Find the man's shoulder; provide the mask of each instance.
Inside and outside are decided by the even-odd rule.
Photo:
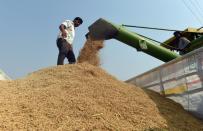
[[[73,21],[71,20],[65,20],[64,22],[70,23],[73,24]]]
[[[69,20],[65,20],[61,23],[67,27],[74,27],[74,25],[73,21]]]

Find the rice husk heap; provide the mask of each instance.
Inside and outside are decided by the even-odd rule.
[[[85,55],[89,58],[84,60],[85,56],[80,56],[80,61],[83,57],[83,61],[76,64],[66,65],[46,68],[32,73],[26,77],[21,79],[9,81],[0,81],[0,130],[65,130],[63,131],[72,130],[135,130],[140,131],[169,130],[173,131],[177,130],[186,131],[198,131],[203,130],[203,123],[188,113],[178,104],[171,100],[167,99],[152,91],[145,91],[138,87],[123,82],[110,75],[98,66],[98,61],[90,60],[89,55]],[[91,58],[97,58],[99,57],[91,56]],[[97,55],[98,51],[93,53]],[[91,40],[86,42],[92,42]]]

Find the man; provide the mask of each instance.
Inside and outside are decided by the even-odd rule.
[[[182,32],[177,31],[175,32],[174,33],[175,39],[175,43],[174,44],[176,45],[177,49],[175,50],[179,51],[179,54],[182,55],[186,53],[185,49],[190,46],[190,42],[187,38],[182,36],[181,33]]]
[[[67,58],[69,62],[69,64],[74,64],[76,61],[72,46],[75,35],[75,27],[79,27],[83,22],[83,21],[80,17],[76,17],[73,21],[69,20],[66,20],[59,26],[60,32],[57,38],[57,46],[59,50],[58,58],[57,63],[57,65],[63,65],[64,63],[64,59]]]

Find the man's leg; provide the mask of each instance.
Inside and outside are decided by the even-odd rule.
[[[66,57],[68,58],[69,64],[75,64],[76,62],[75,56],[73,51],[71,50],[69,50]]]
[[[63,65],[64,63],[65,55],[66,54],[62,53],[59,52],[58,56],[57,65]]]
[[[66,41],[64,39],[60,38],[57,40],[57,46],[59,50],[58,58],[57,63],[57,65],[63,65],[64,64],[64,60],[68,51],[66,45]]]

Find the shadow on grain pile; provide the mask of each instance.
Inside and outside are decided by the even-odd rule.
[[[154,130],[180,130],[184,131],[199,130],[203,130],[203,123],[187,113],[177,104],[151,92],[149,96],[141,89],[118,80],[97,66],[92,65],[99,65],[98,62],[91,62],[86,60],[93,60],[89,58],[97,58],[99,57],[91,56],[83,52],[89,59],[84,59],[81,55],[80,59],[84,60],[83,62],[72,65],[66,65],[48,68],[37,71],[27,76],[26,78],[18,80],[0,82],[0,130],[82,130],[135,130],[139,131]],[[91,46],[90,44],[91,49],[95,49]],[[94,52],[96,55],[98,52]]]
[[[195,130],[193,131],[203,130],[202,128],[203,128],[202,124],[203,124],[202,120],[199,119],[195,117],[191,114],[185,110],[184,109],[179,103],[177,103],[170,99],[166,98],[158,93],[151,90],[145,89],[143,90],[156,105],[156,106],[159,111],[161,116],[167,121],[167,125],[171,128],[168,129],[172,130]],[[197,128],[198,127],[198,123],[196,122],[200,122],[200,126],[199,124],[200,129],[195,128],[193,129],[190,127],[189,129],[188,127],[191,123],[188,123],[188,117],[193,124],[194,126],[195,124]],[[178,129],[179,125],[182,128]],[[191,118],[196,118],[194,119],[190,119]]]

